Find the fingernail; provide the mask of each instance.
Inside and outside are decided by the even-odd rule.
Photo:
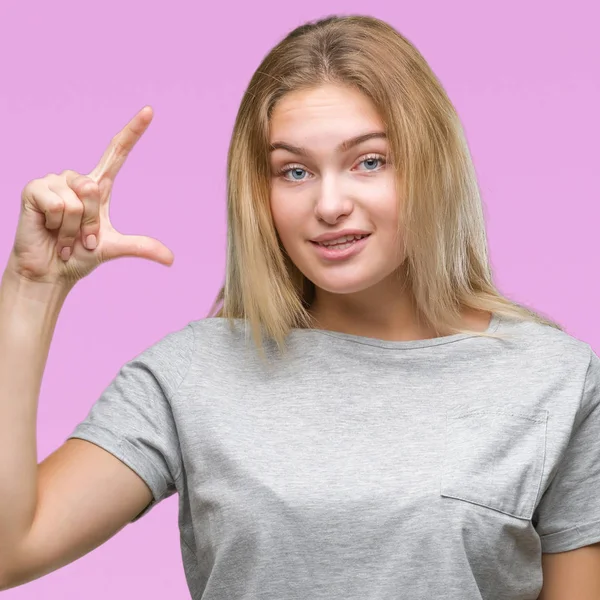
[[[97,244],[97,240],[96,236],[92,234],[93,235],[88,235],[86,238],[86,248],[90,250],[92,250],[96,248]]]
[[[68,260],[71,254],[71,249],[70,247],[66,247],[61,250],[60,255],[63,260],[66,261]]]

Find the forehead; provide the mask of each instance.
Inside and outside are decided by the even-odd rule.
[[[383,129],[383,122],[371,100],[361,92],[351,88],[328,84],[315,88],[290,92],[281,98],[275,106],[270,119],[270,140],[294,138],[297,142],[299,137],[306,141],[317,134],[321,137],[334,136],[348,137],[372,129]]]

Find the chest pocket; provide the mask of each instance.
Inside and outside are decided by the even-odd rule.
[[[548,411],[541,409],[533,411],[522,409],[500,409],[475,409],[449,410],[446,415],[445,448],[442,466],[440,493],[442,497],[474,503],[522,519],[531,520],[541,487],[546,447],[546,430]]]

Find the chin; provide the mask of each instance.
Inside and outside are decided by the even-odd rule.
[[[369,277],[360,277],[356,272],[353,276],[345,277],[339,275],[325,276],[315,276],[307,275],[310,281],[318,288],[326,292],[334,294],[349,294],[361,292],[372,287],[378,283],[379,278]]]

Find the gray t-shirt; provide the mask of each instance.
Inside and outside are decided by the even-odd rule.
[[[201,319],[169,334],[124,365],[72,435],[104,447],[140,475],[153,492],[154,500],[137,518],[177,491],[179,497],[181,548],[185,574],[193,600],[391,600],[396,598],[462,600],[535,600],[542,585],[541,552],[562,552],[600,541],[600,360],[589,345],[555,329],[530,322],[522,323],[494,316],[489,330],[511,335],[507,340],[483,339],[463,334],[419,341],[386,341],[327,331],[292,330],[288,356],[277,356],[274,344],[266,343],[270,364],[262,363],[240,324],[233,333],[225,319]]]

